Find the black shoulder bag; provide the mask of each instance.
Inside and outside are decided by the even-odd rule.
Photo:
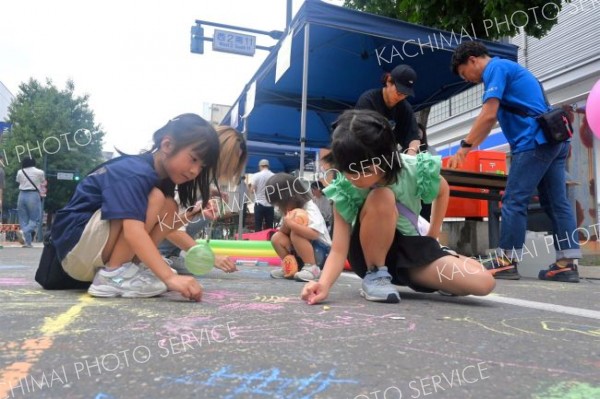
[[[552,144],[556,144],[572,138],[573,134],[573,129],[569,119],[569,115],[561,108],[556,108],[539,115],[535,115],[511,105],[501,103],[500,106],[508,112],[525,117],[532,117],[538,122],[548,142]],[[550,107],[546,94],[540,82],[539,83],[547,106]]]
[[[42,194],[38,187],[36,185],[30,178],[22,168],[21,171],[28,180],[33,186],[40,196],[41,198],[42,196]]]

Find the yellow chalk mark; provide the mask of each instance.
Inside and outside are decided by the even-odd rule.
[[[264,295],[262,296],[256,296],[253,300],[265,303],[274,303],[272,304],[281,303],[285,303],[290,302],[290,298],[289,297],[281,296],[268,296]]]
[[[48,335],[52,335],[60,331],[64,330],[66,326],[72,322],[80,313],[83,307],[95,300],[89,296],[84,296],[80,299],[80,303],[71,307],[67,312],[63,313],[58,316],[54,318],[47,318],[44,324],[40,330],[43,334]]]
[[[532,331],[527,330],[509,325],[508,322],[514,320],[522,320],[520,319],[503,319],[501,322],[502,325],[508,328],[514,329],[521,332],[529,334],[537,335],[541,335]]]
[[[0,296],[5,296],[10,297],[21,298],[25,296],[33,296],[38,297],[42,296],[52,298],[56,297],[54,295],[41,290],[23,289],[13,289],[15,290],[8,289],[0,290]]]
[[[572,332],[589,336],[597,338],[600,338],[600,329],[596,326],[578,325],[571,323],[566,322],[546,321],[541,321],[542,328],[547,331],[560,332]],[[578,328],[564,327],[551,327],[550,324],[574,326]],[[589,327],[590,330],[579,329],[582,327]]]
[[[54,318],[47,318],[42,326],[39,330],[43,335],[38,338],[30,338],[25,340],[21,345],[18,353],[21,358],[19,362],[15,362],[1,370],[0,368],[0,398],[8,397],[12,388],[18,385],[20,381],[27,377],[34,364],[38,362],[42,354],[48,349],[52,347],[54,335],[62,331],[78,317],[84,307],[95,300],[91,297],[85,295],[80,297],[79,303],[74,305],[65,312]],[[14,342],[6,343],[6,349],[13,351],[18,348],[18,344]]]
[[[513,336],[514,334],[494,329],[494,328],[486,326],[486,325],[469,317],[459,318],[452,318],[447,316],[443,319],[454,321],[465,322],[472,324],[474,324],[487,330],[490,331],[505,335]]]

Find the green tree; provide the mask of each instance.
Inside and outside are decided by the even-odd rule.
[[[560,0],[530,0],[526,2],[522,0],[511,1],[501,0],[467,0],[459,1],[437,0],[424,1],[420,0],[345,0],[344,6],[355,9],[406,21],[422,25],[459,33],[463,30],[471,35],[473,31],[476,37],[482,39],[497,39],[503,37],[511,37],[519,33],[519,27],[523,27],[526,34],[538,38],[544,37],[557,22],[557,18],[562,5]]]
[[[19,87],[19,92],[9,107],[8,122],[12,124],[10,132],[4,134],[0,147],[0,153],[4,155],[7,187],[4,196],[5,209],[16,208],[18,191],[15,177],[24,157],[30,156],[36,160],[37,167],[45,170],[48,183],[48,192],[45,202],[45,210],[50,214],[66,204],[73,192],[77,181],[56,180],[56,171],[78,171],[81,177],[102,161],[102,139],[105,133],[94,121],[94,114],[88,104],[89,95],[79,96],[74,95],[75,86],[72,81],[67,81],[65,89],[59,90],[49,79],[43,84],[31,78],[28,83],[22,83]]]

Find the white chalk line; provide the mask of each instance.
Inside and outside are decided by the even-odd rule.
[[[553,312],[600,320],[600,311],[598,311],[582,308],[567,306],[535,301],[526,300],[498,295],[499,294],[491,294],[484,297],[480,297],[468,296],[470,297],[485,301],[512,305],[516,306]],[[352,278],[360,279],[360,277],[354,274],[345,273],[342,275]]]

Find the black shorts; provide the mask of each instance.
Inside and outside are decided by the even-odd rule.
[[[438,241],[431,237],[425,236],[406,236],[396,230],[392,244],[386,258],[385,263],[392,278],[392,284],[398,285],[407,286],[416,291],[421,292],[434,292],[438,290],[413,284],[410,279],[409,269],[420,267],[430,264],[436,260],[445,256],[457,256],[442,250]],[[353,271],[362,278],[366,275],[367,267],[360,241],[360,222],[357,220],[351,235],[350,245],[348,259]],[[376,237],[371,238],[376,240]]]

